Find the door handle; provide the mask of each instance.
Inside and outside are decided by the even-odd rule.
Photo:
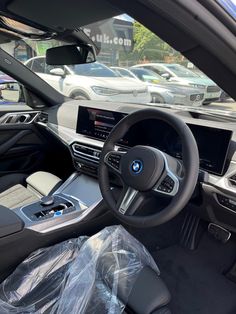
[[[41,112],[16,112],[12,113],[8,113],[4,115],[0,118],[0,124],[28,124],[32,123],[35,119],[40,113]]]

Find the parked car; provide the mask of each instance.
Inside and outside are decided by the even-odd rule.
[[[3,92],[1,91],[8,89],[6,90],[14,91],[16,88],[15,84],[16,82],[15,80],[6,74],[1,71],[0,72],[0,105],[13,103],[11,102],[13,101],[9,101],[5,99],[4,100]]]
[[[0,72],[0,85],[2,83],[11,82],[16,81],[8,75],[4,73],[1,71]]]
[[[45,61],[45,57],[35,57],[28,60],[25,65],[35,72],[57,90],[65,95],[75,99],[84,99],[108,101],[117,101],[137,103],[147,103],[151,101],[151,96],[145,84],[127,79],[118,75],[113,71],[104,65],[98,62],[85,64],[80,64],[68,66],[55,66],[47,65]]]
[[[122,76],[131,78],[142,81],[147,85],[152,97],[152,103],[161,103],[178,104],[190,106],[201,106],[204,99],[204,91],[196,88],[192,88],[188,86],[177,85],[177,84],[167,82],[164,78],[152,71],[144,68],[134,68],[132,67],[128,69],[123,68],[119,67],[110,67]]]
[[[188,85],[198,88],[205,88],[205,99],[203,104],[210,104],[211,102],[219,100],[221,94],[221,90],[212,80],[207,77],[202,77],[190,70],[181,65],[177,64],[159,63],[149,63],[145,64],[136,65],[133,67],[140,67],[152,70],[163,77],[168,81],[177,82],[181,84]]]
[[[231,98],[225,91],[221,89],[220,98],[219,96],[218,102],[225,102],[230,101],[230,97]],[[198,69],[193,69],[194,73],[195,73],[201,77],[210,79],[203,73],[203,72]]]
[[[230,100],[234,101],[231,99],[230,95],[228,95],[225,91],[221,90],[221,93],[219,98],[219,102],[223,102],[232,101]]]

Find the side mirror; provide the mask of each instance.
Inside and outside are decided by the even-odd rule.
[[[21,101],[21,88],[19,84],[17,82],[13,81],[9,81],[1,83],[0,84],[0,104],[16,103],[20,101]]]
[[[160,75],[167,80],[170,79],[171,75],[168,73],[164,73]]]
[[[63,77],[65,76],[65,71],[61,68],[53,68],[55,69],[51,69],[49,72],[50,74]]]
[[[94,47],[90,45],[83,44],[79,44],[77,45],[72,45],[60,46],[47,49],[46,54],[46,63],[49,65],[67,65],[80,64],[91,63],[96,61],[96,53]]]

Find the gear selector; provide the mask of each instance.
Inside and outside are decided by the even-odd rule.
[[[49,206],[54,204],[54,197],[52,196],[45,196],[41,198],[40,204],[43,206]]]

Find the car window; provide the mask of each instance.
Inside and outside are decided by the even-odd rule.
[[[33,72],[41,73],[45,73],[45,59],[43,58],[35,58],[33,61],[32,66],[31,64],[31,68],[27,63],[27,66],[29,66]]]
[[[195,78],[199,77],[199,75],[184,67],[180,65],[176,64],[170,64],[166,65],[167,68],[173,72],[179,77],[184,77],[189,78],[187,77],[191,78],[191,77]]]
[[[144,81],[149,81],[154,80],[154,81],[166,83],[166,80],[159,75],[153,71],[146,69],[138,68],[134,68],[130,70],[134,73],[134,74],[138,76],[138,78]]]
[[[25,103],[24,95],[23,93],[22,86],[14,79],[8,75],[1,71],[0,74],[0,106],[3,105],[13,105]]]
[[[149,65],[145,66],[145,68],[149,69],[154,72],[161,76],[162,75],[168,72],[166,71],[168,70],[166,70],[160,66],[157,65],[153,66],[147,66]],[[169,71],[168,73],[170,74]]]
[[[236,1],[234,0],[217,0],[217,1],[225,10],[230,16],[236,20]]]
[[[129,71],[125,69],[119,69],[121,68],[115,70],[120,73],[122,76],[127,77],[134,78],[134,76],[132,76],[132,75]]]
[[[51,74],[50,71],[54,69],[58,69],[58,68],[63,70],[64,71],[65,71],[65,67],[63,66],[58,65],[54,66],[56,65],[51,65],[45,64],[45,73],[47,74]]]
[[[73,73],[79,75],[87,76],[100,77],[118,77],[120,76],[104,65],[103,65],[99,63],[91,63],[87,64],[73,65],[68,66]]]
[[[28,68],[32,70],[33,60],[29,60],[26,65],[27,65]]]

